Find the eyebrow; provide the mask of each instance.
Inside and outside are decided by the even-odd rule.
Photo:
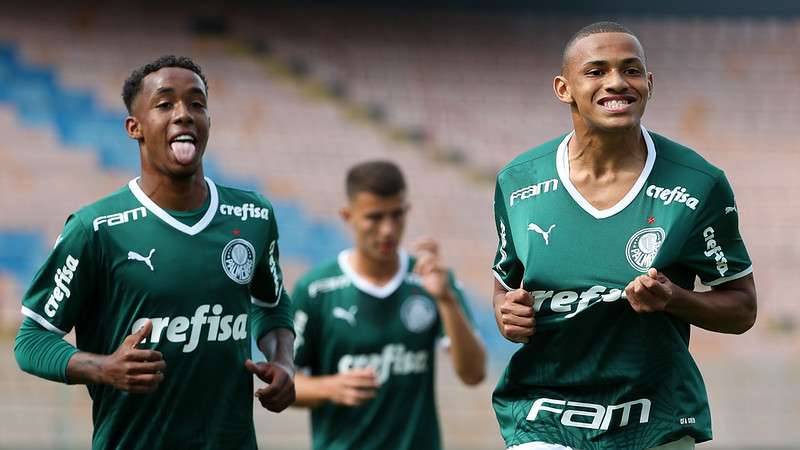
[[[167,94],[171,94],[175,93],[175,89],[171,87],[160,87],[155,91],[155,95]],[[200,94],[205,95],[205,91],[196,86],[189,89],[190,94]]]
[[[607,65],[610,63],[606,60],[595,60],[584,63],[583,66],[599,65],[600,66]],[[621,60],[622,64],[638,63],[642,63],[642,59],[638,57],[632,57]]]

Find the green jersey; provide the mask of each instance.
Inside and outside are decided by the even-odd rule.
[[[443,332],[435,299],[423,288],[420,278],[412,272],[415,261],[404,252],[400,252],[400,269],[386,286],[377,287],[357,274],[348,263],[348,251],[344,251],[338,258],[311,271],[301,278],[292,294],[295,308],[296,366],[311,376],[331,375],[365,367],[374,368],[379,385],[376,397],[358,407],[348,407],[327,402],[311,411],[311,424],[314,450],[410,450],[415,449],[436,450],[441,448],[439,429],[434,396],[434,380],[435,344]],[[469,319],[470,314],[463,297],[451,274],[451,286]]]
[[[277,228],[270,203],[257,193],[222,187],[206,179],[209,193],[206,207],[194,212],[166,212],[145,195],[135,179],[122,189],[70,215],[60,238],[23,299],[22,313],[52,332],[63,335],[74,327],[79,350],[101,354],[112,354],[129,334],[139,329],[147,319],[152,320],[152,331],[139,347],[160,350],[166,363],[164,379],[156,392],[144,395],[127,393],[107,385],[88,385],[93,402],[93,449],[256,449],[252,412],[253,378],[243,365],[251,355],[250,339],[278,327],[292,328],[290,298],[284,293],[278,261]]]
[[[509,290],[523,286],[533,295],[537,329],[529,343],[522,346],[512,357],[493,394],[493,405],[507,446],[539,441],[584,449],[645,449],[689,436],[700,442],[711,439],[710,414],[703,380],[688,350],[690,324],[666,313],[636,314],[622,292],[629,282],[652,266],[683,288],[692,289],[696,275],[706,285],[713,286],[745,276],[753,270],[738,229],[738,216],[732,191],[723,173],[691,150],[641,128],[648,149],[645,167],[635,184],[615,207],[599,211],[586,201],[570,181],[567,145],[573,133],[528,151],[511,162],[498,174],[494,207],[499,243],[493,271],[497,280]]]

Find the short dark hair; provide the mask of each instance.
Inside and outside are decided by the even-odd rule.
[[[128,113],[132,113],[132,105],[135,98],[141,90],[143,80],[146,76],[163,68],[170,67],[184,68],[193,72],[198,75],[203,82],[207,94],[208,92],[208,83],[202,72],[201,68],[189,57],[170,55],[164,55],[153,61],[134,70],[124,82],[122,93],[122,97]]]
[[[623,33],[631,35],[638,40],[638,37],[629,29],[618,22],[610,21],[601,21],[587,25],[579,30],[569,39],[564,47],[562,54],[562,73],[567,64],[567,55],[572,46],[579,40],[592,35],[602,33]],[[644,50],[642,55],[644,58]]]
[[[349,199],[353,199],[358,192],[368,192],[383,197],[393,196],[401,193],[406,190],[406,185],[404,177],[398,166],[392,162],[384,160],[374,160],[358,164],[350,168],[347,173],[346,180],[346,192]]]

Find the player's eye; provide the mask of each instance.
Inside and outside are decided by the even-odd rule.
[[[626,69],[625,73],[628,75],[633,75],[635,76],[640,75],[642,74],[642,70],[638,69],[640,68],[631,67],[631,68]]]
[[[171,108],[172,104],[168,102],[161,102],[156,105],[157,110],[158,109],[160,109],[165,110]]]
[[[193,103],[192,101],[192,106],[198,108],[204,108],[207,106],[202,102],[198,101],[194,101]]]
[[[587,71],[586,70],[586,75],[591,76],[599,76],[603,74],[602,70],[595,68],[596,69],[591,69]]]

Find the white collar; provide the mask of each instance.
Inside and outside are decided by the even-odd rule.
[[[210,203],[208,209],[202,218],[194,226],[189,226],[182,223],[176,219],[150,199],[143,191],[138,183],[140,176],[131,180],[128,184],[129,189],[141,204],[167,224],[181,232],[193,236],[201,232],[207,227],[214,217],[218,208],[218,194],[217,189],[213,181],[208,178],[204,178],[208,187],[210,198]]]
[[[575,133],[574,129],[563,139],[558,148],[556,156],[556,165],[559,178],[569,194],[582,209],[597,219],[601,219],[610,217],[625,209],[636,197],[643,187],[653,168],[656,156],[656,151],[655,146],[648,132],[642,124],[641,126],[642,134],[645,140],[647,151],[647,156],[645,165],[639,177],[625,196],[615,205],[607,209],[599,210],[590,204],[580,193],[570,180],[568,143]]]
[[[339,253],[338,258],[338,263],[341,270],[351,281],[356,288],[374,297],[381,298],[387,298],[397,290],[404,280],[409,266],[409,257],[406,251],[402,249],[398,250],[399,267],[397,271],[389,282],[382,286],[378,286],[364,278],[354,270],[349,261],[349,257],[352,252],[352,248]]]

